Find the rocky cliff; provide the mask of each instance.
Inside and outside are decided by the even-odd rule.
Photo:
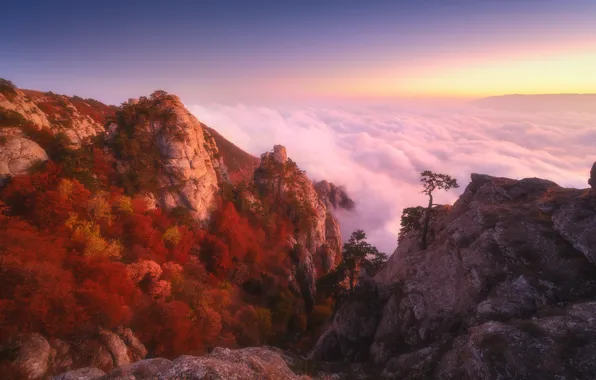
[[[338,311],[329,330],[322,336],[309,356],[312,360],[366,362],[382,370],[382,377],[400,379],[501,379],[596,378],[596,361],[593,354],[596,346],[596,326],[592,317],[596,311],[596,233],[596,198],[587,190],[565,189],[550,181],[534,178],[516,180],[473,174],[469,185],[454,206],[437,209],[431,228],[430,244],[426,250],[419,250],[417,231],[405,236],[384,268],[375,277],[360,281],[355,297]]]
[[[286,148],[280,145],[275,145],[272,152],[267,152],[262,155],[259,167],[254,171],[254,182],[261,197],[269,198],[286,204],[288,208],[287,213],[297,227],[294,232],[288,237],[290,245],[293,246],[293,258],[296,269],[294,277],[307,304],[307,308],[312,307],[316,290],[315,281],[321,275],[326,273],[336,265],[341,258],[342,240],[338,221],[333,214],[333,207],[330,202],[328,194],[316,191],[314,183],[297,166],[287,155]]]
[[[227,179],[224,165],[215,156],[218,148],[205,133],[199,121],[186,109],[177,96],[158,91],[149,97],[131,100],[117,111],[115,120],[108,125],[106,137],[118,160],[118,171],[131,181],[129,192],[145,193],[148,197],[154,199],[157,205],[165,209],[180,207],[188,209],[196,220],[207,221],[215,206],[215,198],[218,191],[218,183]]]

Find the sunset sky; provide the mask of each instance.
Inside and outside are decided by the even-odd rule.
[[[91,97],[115,104],[159,88],[179,94],[185,102],[253,103],[258,104],[329,99],[457,97],[471,98],[510,93],[596,93],[596,0],[539,0],[315,1],[62,1],[11,0],[3,3],[0,27],[0,75],[23,87]]]

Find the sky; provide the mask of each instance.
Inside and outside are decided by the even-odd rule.
[[[23,87],[91,97],[114,104],[161,89],[175,93],[188,103],[216,102],[226,104],[242,103],[274,105],[319,104],[324,101],[357,101],[400,98],[471,98],[512,93],[596,93],[596,2],[592,0],[385,0],[269,1],[255,0],[151,1],[122,1],[8,0],[3,2],[0,26],[0,75]]]

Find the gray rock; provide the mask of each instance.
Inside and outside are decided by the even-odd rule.
[[[18,377],[24,379],[41,379],[48,369],[50,356],[51,352],[51,348],[47,340],[37,333],[19,334],[8,341],[1,349],[3,357],[8,357],[11,359],[8,365],[9,372]]]
[[[172,363],[170,360],[163,358],[154,358],[152,359],[147,359],[119,367],[111,371],[106,375],[101,377],[101,380],[116,380],[128,378],[137,379],[148,379],[172,367]]]
[[[584,300],[596,298],[596,233],[596,203],[581,190],[565,189],[552,182],[535,178],[516,180],[473,174],[471,182],[452,207],[438,208],[433,218],[428,248],[421,252],[416,233],[407,233],[385,266],[372,280],[376,285],[376,291],[368,294],[365,301],[355,296],[339,310],[330,328],[315,345],[310,357],[322,360],[340,355],[351,362],[367,356],[369,361],[384,369],[384,375],[389,378],[487,379],[525,378],[573,378],[572,373],[581,373],[584,379],[593,376],[588,352],[593,340],[590,306]],[[566,304],[570,305],[562,315],[552,317],[547,314]]]
[[[106,373],[98,368],[86,367],[87,368],[82,368],[75,370],[63,373],[53,378],[53,380],[93,380],[100,379]]]
[[[37,162],[44,162],[48,160],[46,152],[35,142],[19,135],[5,136],[6,141],[0,144],[0,186],[5,178],[27,173],[30,167]]]
[[[233,350],[221,348],[217,348],[210,354],[202,357],[182,356],[173,361],[171,367],[156,374],[155,379],[165,380],[176,379],[241,380],[280,379],[300,379],[287,366],[283,359],[275,351],[264,348],[248,348],[237,350]]]

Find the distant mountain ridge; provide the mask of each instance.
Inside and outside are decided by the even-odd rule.
[[[571,112],[596,113],[596,93],[592,94],[540,94],[532,95],[516,94],[497,96],[493,96],[474,100],[472,104],[479,107],[506,111],[523,112]]]

